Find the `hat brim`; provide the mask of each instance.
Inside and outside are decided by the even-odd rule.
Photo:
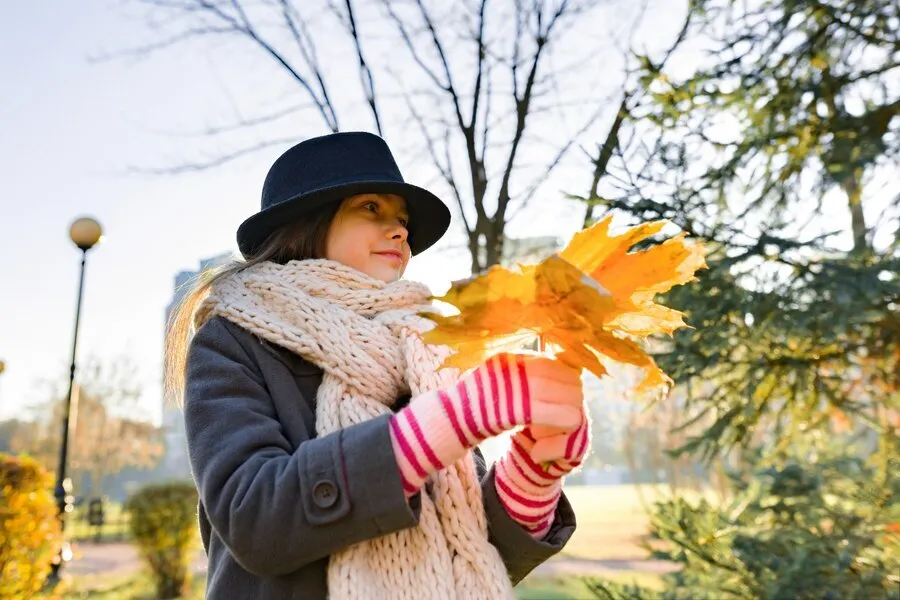
[[[317,190],[298,196],[252,215],[238,227],[237,240],[240,251],[245,258],[251,257],[275,229],[287,223],[302,219],[307,214],[321,207],[357,194],[370,193],[396,194],[404,198],[409,213],[408,242],[412,255],[419,254],[436,243],[449,228],[451,217],[449,209],[438,197],[426,190],[411,184],[389,181],[358,181]]]

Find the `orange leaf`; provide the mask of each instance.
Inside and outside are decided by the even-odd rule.
[[[598,377],[602,377],[607,374],[607,370],[598,359],[597,355],[585,346],[573,345],[567,348],[555,357],[573,368],[586,369]]]
[[[569,262],[595,279],[601,281],[597,274],[606,265],[613,264],[624,255],[635,244],[657,233],[665,226],[665,222],[659,221],[642,224],[619,236],[609,236],[608,232],[613,216],[609,216],[594,225],[575,234],[567,247],[560,253],[560,257]]]
[[[663,333],[670,336],[675,330],[686,326],[683,320],[683,313],[660,305],[652,303],[641,307],[639,311],[626,313],[617,316],[609,323],[609,327],[618,330],[637,336],[645,337],[655,333]]]
[[[696,279],[694,274],[700,268],[705,266],[704,252],[699,252],[685,241],[685,233],[677,236],[646,250],[618,256],[618,260],[603,265],[591,274],[614,294],[619,293],[640,294],[641,299],[651,300],[654,295],[666,292],[674,286],[687,283]]]
[[[493,353],[513,350],[539,337],[559,350],[558,358],[573,366],[587,369],[599,376],[607,374],[601,357],[642,367],[647,374],[640,389],[672,384],[669,379],[634,339],[661,333],[671,335],[675,329],[685,326],[680,312],[654,303],[654,297],[674,286],[692,281],[696,270],[705,266],[705,250],[702,245],[688,243],[683,233],[646,250],[631,252],[631,246],[660,232],[665,225],[662,221],[638,225],[617,236],[609,236],[610,217],[574,236],[570,244],[558,255],[551,256],[537,265],[511,269],[495,266],[482,275],[454,283],[441,300],[455,306],[460,314],[448,317],[428,316],[436,321],[437,327],[424,336],[428,343],[447,345],[457,352],[443,364],[465,369],[475,366]]]

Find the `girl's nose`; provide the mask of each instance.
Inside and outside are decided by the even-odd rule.
[[[394,221],[394,223],[390,225],[389,230],[389,237],[392,239],[399,239],[402,241],[406,241],[408,236],[408,232],[407,228],[398,221]]]

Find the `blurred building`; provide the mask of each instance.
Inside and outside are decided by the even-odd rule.
[[[186,479],[191,477],[183,418],[181,409],[170,402],[163,396],[162,407],[162,423],[166,452],[158,468],[159,473],[167,478],[180,479]],[[188,284],[204,271],[220,266],[232,260],[232,254],[226,253],[206,259],[200,261],[197,271],[185,270],[178,273],[174,279],[173,297],[165,312],[165,322],[167,325],[172,311],[178,304],[187,290]]]
[[[513,266],[517,263],[537,263],[562,249],[562,240],[554,236],[535,236],[537,237],[515,238],[506,237],[503,244],[502,255],[502,265],[509,267]]]

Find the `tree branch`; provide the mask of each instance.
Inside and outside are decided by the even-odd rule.
[[[626,91],[623,97],[614,121],[607,135],[606,139],[599,150],[598,156],[593,160],[594,169],[590,191],[590,198],[598,197],[599,185],[602,178],[607,174],[609,162],[619,144],[619,132],[628,114],[628,105],[629,95]],[[588,203],[583,222],[583,228],[587,228],[592,222],[595,203]]]
[[[437,151],[436,145],[428,131],[424,119],[417,110],[412,102],[408,100],[407,104],[411,113],[419,126],[421,134],[426,141],[428,151],[433,163],[438,170],[442,178],[451,190],[456,201],[467,233],[471,235],[472,231],[464,211],[464,206],[463,197],[452,173],[452,166],[449,151],[449,141],[448,136],[449,132],[445,130],[444,144],[445,152],[444,160],[447,162],[442,163]]]
[[[283,146],[295,143],[298,139],[294,136],[284,138],[268,140],[241,149],[233,152],[221,154],[207,161],[182,164],[176,167],[162,168],[149,168],[131,167],[127,168],[128,173],[144,175],[176,175],[205,170],[226,164],[264,149],[276,146]]]
[[[494,223],[503,223],[510,198],[509,186],[513,168],[520,143],[524,134],[535,82],[543,51],[550,39],[555,25],[564,12],[568,3],[564,0],[559,6],[547,26],[546,30],[541,30],[542,12],[539,7],[536,12],[537,28],[535,36],[535,49],[523,92],[520,98],[517,93],[516,62],[514,59],[512,67],[514,98],[516,110],[516,125],[501,182],[496,211],[494,215]],[[516,42],[518,47],[518,35]]]
[[[348,18],[349,31],[356,50],[360,72],[361,82],[371,112],[375,121],[377,132],[383,136],[383,130],[376,99],[374,77],[370,68],[364,57],[362,46],[361,38],[358,31],[352,0],[345,0]]]
[[[327,90],[317,56],[314,43],[302,18],[287,0],[278,0],[284,20],[306,64],[311,71],[317,83],[321,99],[314,93],[311,86],[304,78],[300,82],[321,108],[321,115],[333,132],[340,131],[337,116]],[[287,67],[286,61],[267,43],[260,39],[248,25],[248,31],[252,38],[256,40],[278,60]],[[231,0],[237,4],[240,0]]]

